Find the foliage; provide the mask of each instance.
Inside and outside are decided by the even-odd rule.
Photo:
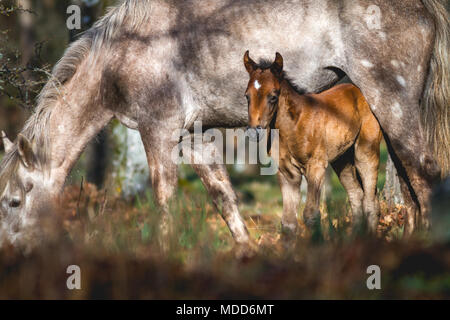
[[[0,249],[0,298],[65,298],[69,299],[90,298],[183,299],[252,298],[292,299],[315,298],[347,299],[450,298],[450,246],[442,244],[431,244],[419,239],[403,242],[392,236],[393,230],[403,227],[397,213],[388,213],[383,205],[382,223],[377,238],[362,237],[356,238],[349,233],[350,219],[348,210],[344,208],[334,212],[335,223],[329,223],[326,214],[322,222],[326,235],[324,243],[311,243],[305,235],[300,236],[294,248],[285,248],[280,240],[280,214],[282,210],[279,188],[267,178],[260,178],[256,181],[242,179],[237,188],[245,221],[258,248],[255,257],[240,260],[235,257],[234,244],[227,227],[207,198],[202,186],[188,176],[181,184],[178,197],[171,205],[171,211],[174,215],[174,231],[168,240],[169,251],[164,251],[158,240],[158,211],[149,192],[128,201],[111,196],[86,183],[81,194],[79,186],[67,187],[63,199],[63,206],[57,214],[63,217],[62,234],[27,255],[11,247]],[[73,291],[65,289],[66,267],[73,264],[79,265],[82,273],[82,289]],[[380,265],[382,272],[382,290],[367,290],[367,267],[373,264]]]
[[[50,66],[41,59],[41,52],[44,42],[39,42],[34,45],[34,55],[32,59],[24,64],[21,60],[21,54],[18,48],[15,47],[9,36],[10,31],[7,29],[0,31],[1,36],[0,41],[1,52],[0,50],[0,96],[5,96],[13,100],[18,104],[27,108],[31,108],[35,98],[47,81],[50,74]],[[12,4],[9,7],[0,2],[0,16],[10,16],[20,14],[35,14],[35,13]]]

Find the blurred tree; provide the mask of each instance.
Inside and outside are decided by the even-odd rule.
[[[389,155],[386,164],[386,178],[383,190],[383,195],[386,200],[389,210],[399,204],[403,204],[403,199],[399,180],[398,175],[393,162]]]
[[[34,44],[35,38],[33,30],[34,25],[35,21],[34,16],[31,12],[32,12],[32,7],[31,0],[18,0],[18,6],[24,10],[19,13],[18,17],[20,32],[20,43],[21,61],[23,66],[26,66],[32,58],[34,51]]]
[[[0,1],[0,15],[1,19],[0,28],[1,37],[0,44],[0,127],[8,133],[11,138],[14,138],[16,133],[22,126],[31,109],[31,101],[42,86],[47,71],[46,67],[40,68],[36,65],[29,64],[35,52],[33,41],[29,42],[26,38],[32,38],[33,15],[30,1],[26,1],[17,3],[10,1]],[[14,28],[11,28],[18,23],[20,32],[15,32]],[[18,38],[20,41],[13,41]],[[27,31],[22,32],[22,28]]]
[[[102,187],[104,183],[106,171],[108,154],[107,135],[106,131],[102,130],[90,145],[88,146],[87,151],[86,175],[87,181],[91,182],[100,187]],[[69,31],[69,41],[71,42],[76,40],[79,34],[89,29],[103,12],[103,8],[100,0],[77,0],[72,3],[78,5],[81,7],[81,29],[79,30],[73,29]]]
[[[131,197],[145,190],[149,184],[149,171],[144,147],[138,131],[129,129],[122,125],[117,121],[113,121],[110,139],[113,151],[111,158],[111,163],[110,174],[107,179],[108,185],[112,184],[116,186],[115,193],[120,194],[126,197]]]

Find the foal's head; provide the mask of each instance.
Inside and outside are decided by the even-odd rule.
[[[248,123],[249,129],[255,130],[258,136],[264,129],[268,128],[277,110],[283,73],[283,57],[278,53],[276,53],[276,57],[274,62],[266,66],[262,65],[257,65],[249,56],[249,51],[247,51],[244,56],[244,64],[250,77],[247,89],[245,95],[248,102],[248,110],[249,118]]]

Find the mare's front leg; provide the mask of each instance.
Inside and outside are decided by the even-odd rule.
[[[278,179],[280,186],[282,194],[283,204],[283,211],[281,223],[282,223],[282,236],[287,240],[289,240],[297,235],[298,229],[297,212],[298,214],[301,197],[300,189],[302,177],[300,173],[296,175],[291,175],[291,174],[279,171],[278,175]]]
[[[178,141],[174,136],[178,129],[182,127],[183,123],[177,116],[167,117],[167,114],[182,114],[175,112],[177,106],[174,101],[171,103],[167,103],[164,107],[167,112],[150,112],[144,109],[140,114],[139,131],[146,152],[153,192],[155,201],[161,212],[161,218],[159,228],[159,241],[163,250],[168,251],[172,224],[172,216],[169,211],[169,202],[173,195],[177,187],[178,177],[177,164],[171,156],[173,150],[177,147]]]
[[[307,199],[305,207],[303,214],[304,221],[306,225],[313,233],[320,232],[320,221],[321,219],[319,207],[320,205],[320,195],[324,180],[327,163],[325,162],[316,162],[307,166],[306,177],[308,185],[307,194]]]
[[[196,150],[192,150],[194,155],[192,165],[193,168],[200,178],[212,199],[215,206],[227,224],[236,243],[245,247],[250,243],[249,233],[239,212],[237,198],[232,186],[228,173],[224,164],[222,164],[222,159],[204,159],[205,155],[196,154]],[[203,143],[203,150],[208,150],[218,155],[220,154],[214,143]]]

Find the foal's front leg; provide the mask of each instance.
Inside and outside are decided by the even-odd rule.
[[[313,164],[308,166],[306,172],[306,177],[308,185],[307,194],[307,199],[305,207],[303,214],[304,221],[306,226],[312,231],[316,231],[320,230],[320,212],[319,208],[320,204],[320,195],[324,180],[327,163],[317,162]]]
[[[298,228],[297,214],[299,210],[299,206],[301,198],[300,187],[302,178],[301,174],[296,175],[292,177],[286,177],[287,174],[283,173],[279,171],[278,178],[282,194],[283,204],[282,227],[282,231],[283,237],[286,237],[288,239],[297,234]]]

